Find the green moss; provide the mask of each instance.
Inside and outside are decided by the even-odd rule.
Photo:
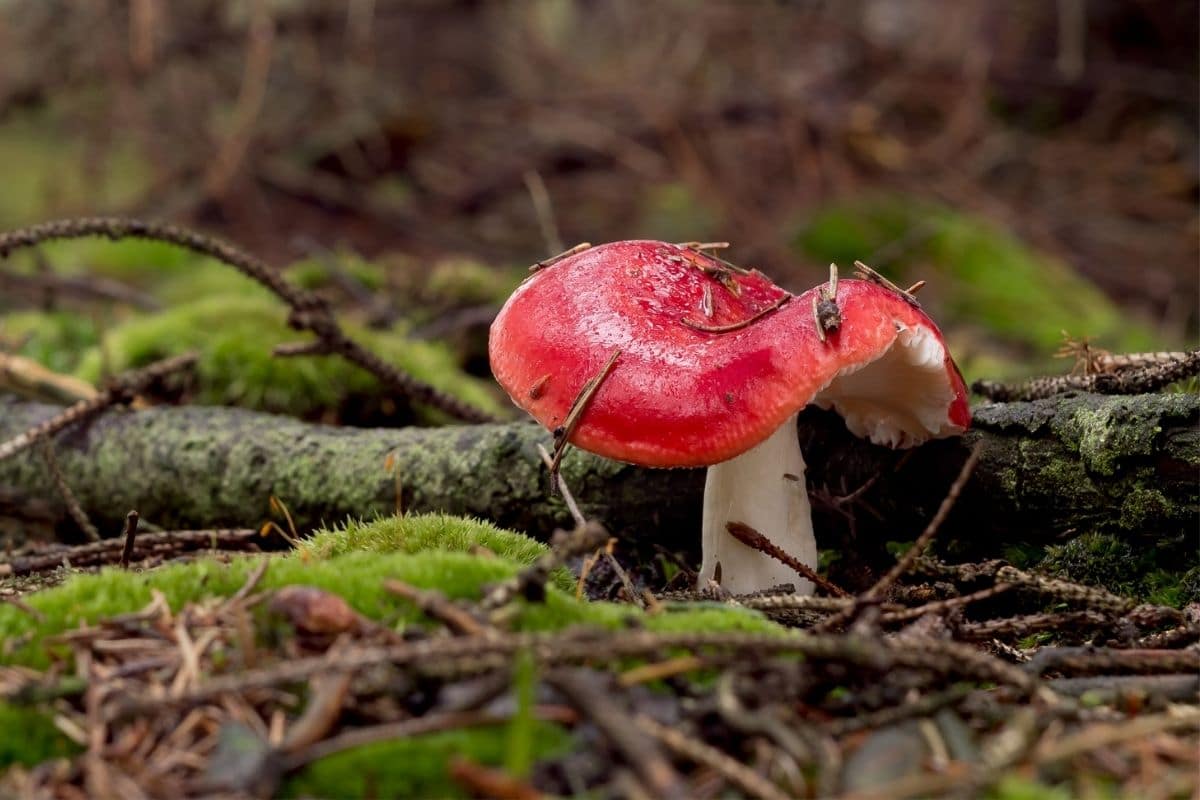
[[[1124,529],[1135,530],[1141,526],[1145,520],[1162,518],[1170,507],[1170,502],[1160,490],[1141,487],[1135,487],[1125,496],[1121,506],[1120,517],[1120,524]]]
[[[33,766],[51,759],[70,756],[82,750],[77,745],[57,730],[49,713],[31,708],[19,707],[0,702],[0,732],[19,732],[21,735],[0,735],[0,768],[16,764]]]
[[[470,258],[447,258],[436,263],[428,274],[420,291],[421,296],[428,302],[438,305],[456,306],[501,303],[510,295],[527,273],[501,269]]]
[[[351,252],[338,252],[323,258],[309,258],[293,263],[286,271],[287,278],[298,286],[310,290],[327,288],[335,284],[335,274],[330,262],[335,262],[336,267],[369,291],[381,291],[386,284],[386,274],[379,264],[366,260]]]
[[[926,291],[944,329],[957,328],[952,345],[968,378],[1062,369],[1063,364],[1045,358],[1060,345],[1063,329],[1076,336],[1088,336],[1102,346],[1125,351],[1153,349],[1162,344],[1147,323],[1132,319],[1095,286],[1062,262],[1026,247],[1010,235],[978,219],[937,206],[914,204],[910,198],[882,198],[824,210],[801,226],[794,242],[812,260],[850,265],[856,259],[870,259],[875,252],[883,257],[871,265],[903,285],[924,278],[931,282]],[[1011,346],[1018,354],[1042,353],[1042,360],[1023,358],[1002,362],[991,349],[998,344]],[[984,335],[971,337],[962,332],[982,328]]]
[[[20,355],[33,359],[57,372],[69,373],[77,368],[81,356],[87,349],[96,345],[99,339],[96,320],[88,316],[70,312],[42,312],[26,311],[9,313],[0,316],[0,342],[17,343],[22,345],[15,351]]]
[[[1189,600],[1189,581],[1196,582],[1197,567],[1182,571],[1195,563],[1194,545],[1165,540],[1156,544],[1135,542],[1127,538],[1099,532],[1088,532],[1064,544],[1047,546],[1045,558],[1039,566],[1040,570],[1052,576],[1106,589],[1120,595],[1155,604],[1178,607]]]
[[[702,240],[710,238],[709,234],[716,229],[716,217],[712,209],[702,202],[686,184],[677,182],[651,186],[644,192],[639,213],[640,235],[670,241]]]
[[[300,552],[318,558],[328,558],[345,553],[358,551],[411,553],[432,550],[467,553],[474,548],[485,548],[500,557],[521,564],[530,564],[547,551],[546,545],[528,536],[499,528],[485,521],[444,514],[415,515],[385,517],[368,522],[348,520],[334,528],[317,532],[301,544]],[[574,591],[574,578],[565,570],[558,570],[552,576],[553,583],[565,592]]]
[[[1180,605],[1200,602],[1200,566],[1193,566],[1181,577],[1178,584],[1179,594]]]
[[[124,370],[189,350],[199,350],[197,403],[231,405],[308,417],[339,406],[351,396],[386,398],[386,392],[371,375],[338,357],[277,358],[271,354],[274,346],[307,338],[287,328],[285,307],[259,290],[243,294],[206,297],[165,311],[131,320],[109,331],[103,342],[112,370]],[[403,335],[347,328],[349,333],[390,363],[480,408],[496,411],[498,405],[489,383],[462,374],[448,350],[436,343],[407,340]],[[76,374],[89,381],[98,379],[103,361],[100,346],[86,354]]]
[[[479,599],[486,586],[510,577],[538,556],[539,545],[517,534],[465,519],[460,525],[443,516],[409,517],[403,523],[387,520],[345,531],[319,535],[304,548],[291,554],[274,558],[260,586],[267,589],[296,584],[310,585],[339,594],[360,613],[394,626],[424,622],[424,617],[414,606],[382,590],[384,578],[395,578],[422,588],[436,588],[452,599]],[[240,557],[227,562],[204,558],[147,572],[107,569],[98,573],[74,576],[59,586],[27,596],[26,601],[44,616],[42,623],[14,606],[0,605],[0,642],[9,642],[13,652],[1,654],[19,663],[43,664],[47,661],[39,639],[88,622],[136,610],[150,602],[153,590],[161,591],[171,607],[232,594],[243,584],[260,557]],[[662,631],[714,630],[771,632],[783,630],[758,614],[738,609],[708,608],[681,610],[649,616],[628,605],[575,600],[568,576],[559,577],[550,585],[545,604],[523,604],[512,623],[517,630],[548,631],[581,624],[617,628],[639,619],[648,629]],[[462,552],[472,544],[482,544],[505,556],[481,557]],[[439,540],[437,531],[449,531],[446,542]],[[369,549],[343,550],[353,543]]]
[[[1068,787],[1047,785],[1016,774],[1009,774],[1003,778],[987,792],[986,797],[990,800],[1072,800],[1076,796]]]
[[[1094,409],[1080,404],[1069,414],[1061,414],[1057,417],[1053,431],[1069,447],[1080,454],[1083,468],[1100,475],[1110,476],[1115,474],[1120,460],[1134,456],[1146,456],[1155,452],[1156,445],[1162,433],[1162,419],[1168,415],[1187,419],[1191,414],[1188,405],[1190,400],[1181,396],[1176,408],[1167,412],[1163,407],[1163,398],[1149,404],[1135,396],[1117,398]]]
[[[519,534],[479,522],[439,514],[348,523],[338,529],[317,533],[296,552],[273,558],[260,584],[265,591],[297,583],[340,594],[356,611],[393,627],[425,623],[417,608],[383,590],[383,579],[391,577],[456,598],[479,598],[487,585],[509,577],[546,551],[544,546]],[[536,760],[557,756],[572,747],[572,737],[563,729],[532,716],[536,678],[533,661],[518,654],[516,672],[517,712],[510,723],[408,737],[356,748],[315,762],[284,783],[284,796],[461,796],[445,770],[454,756],[464,756],[483,764],[526,774]],[[26,596],[25,601],[42,615],[42,621],[12,606],[0,605],[0,642],[10,642],[5,662],[44,666],[48,660],[41,639],[87,622],[142,608],[158,590],[176,610],[185,603],[227,596],[242,586],[263,555],[228,560],[202,559],[145,572],[108,569],[97,574],[77,575],[59,586]],[[787,632],[753,611],[718,606],[676,607],[650,616],[632,606],[575,600],[569,578],[551,584],[544,604],[518,604],[510,625],[517,631],[555,630],[581,624],[616,629],[637,625],[656,631],[726,631]],[[0,707],[0,729],[32,731],[21,740],[0,742],[0,747],[21,747],[20,753],[0,751],[0,762],[18,760],[33,764],[70,750],[38,711]],[[471,546],[486,546],[494,555],[471,555]],[[232,669],[239,662],[227,652],[225,661]],[[270,642],[270,627],[262,635]]]
[[[317,558],[327,558],[355,551],[412,553],[433,550],[468,552],[474,547],[484,547],[502,558],[524,564],[530,563],[547,551],[546,545],[526,535],[502,529],[484,521],[443,514],[420,514],[416,515],[386,517],[368,522],[348,520],[330,529],[319,531],[302,543],[301,552]]]
[[[370,744],[333,755],[314,763],[286,782],[281,793],[287,797],[423,797],[454,798],[471,796],[448,777],[448,766],[455,757],[465,757],[487,766],[501,766],[507,747],[505,727],[435,733]],[[571,740],[569,734],[560,727],[542,722],[535,722],[531,732],[534,750],[541,758],[550,758],[567,751]]]
[[[1041,565],[1042,571],[1054,576],[1089,585],[1101,587],[1118,594],[1129,596],[1134,593],[1140,578],[1140,560],[1129,542],[1108,534],[1096,533],[1085,533],[1062,545],[1051,545],[1046,548],[1047,554]]]
[[[533,713],[538,684],[538,672],[536,662],[530,652],[522,651],[514,660],[512,683],[516,704],[516,709],[507,731],[504,767],[506,772],[520,778],[526,778],[530,773],[537,751],[537,720]]]
[[[0,128],[0,175],[4,175],[4,189],[0,194],[0,223],[6,228],[71,214],[99,213],[107,209],[126,208],[144,194],[152,177],[146,159],[138,155],[130,137],[117,137],[105,149],[105,158],[98,161],[85,136],[78,135],[78,114],[85,99],[76,94],[61,94],[55,99],[59,103],[72,105],[74,119],[65,119],[53,111],[41,110],[36,112],[7,114]]]

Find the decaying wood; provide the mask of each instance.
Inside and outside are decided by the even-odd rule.
[[[343,519],[395,513],[397,485],[402,487],[401,507],[410,512],[436,510],[476,516],[545,538],[556,528],[573,526],[564,501],[550,491],[536,445],[550,441],[550,433],[530,423],[395,430],[339,429],[234,409],[189,407],[110,412],[58,439],[58,461],[82,505],[103,530],[120,530],[125,512],[133,507],[162,524],[182,528],[255,526],[270,515],[269,497],[284,499],[301,530]],[[1185,393],[1128,397],[1081,395],[1033,402],[989,405],[976,409],[974,429],[964,438],[928,443],[908,456],[858,440],[831,413],[810,409],[801,415],[800,433],[823,547],[832,545],[851,528],[859,544],[875,535],[894,540],[912,539],[930,519],[972,446],[982,444],[980,463],[938,536],[964,553],[995,553],[1015,536],[1046,542],[1080,531],[1107,530],[1132,537],[1192,532],[1200,503],[1200,398]],[[618,536],[672,546],[696,546],[704,477],[702,470],[652,470],[616,463],[572,449],[561,465],[585,515]],[[55,495],[51,478],[37,454],[24,453],[0,463],[0,514]],[[0,400],[0,440],[6,440],[56,415],[57,407]],[[873,485],[850,503],[831,502],[877,477]]]

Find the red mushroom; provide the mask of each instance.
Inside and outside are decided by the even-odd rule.
[[[712,577],[719,562],[723,587],[740,594],[792,582],[807,594],[813,587],[773,559],[741,543],[726,531],[729,521],[747,524],[811,567],[817,556],[795,418],[809,402],[838,411],[851,431],[878,444],[901,448],[964,431],[970,419],[965,386],[934,323],[911,301],[873,281],[834,279],[800,296],[791,295],[754,270],[744,270],[690,248],[653,241],[625,241],[590,248],[533,274],[510,298],[492,325],[489,346],[492,372],[517,404],[575,446],[610,458],[651,467],[708,466],[703,515],[701,583]]]

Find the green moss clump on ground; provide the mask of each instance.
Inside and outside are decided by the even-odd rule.
[[[1066,786],[1052,786],[1031,780],[1027,777],[1015,774],[1010,774],[1002,779],[987,792],[986,797],[990,800],[1072,800],[1076,795]]]
[[[301,550],[274,558],[260,585],[267,589],[303,583],[339,594],[360,613],[394,627],[423,622],[424,618],[415,607],[383,590],[383,579],[395,578],[422,588],[437,588],[452,599],[478,599],[487,585],[511,577],[545,550],[543,546],[523,535],[498,529],[484,523],[437,515],[423,515],[347,526],[344,530],[319,534]],[[77,575],[58,586],[28,596],[25,601],[43,616],[41,623],[14,606],[0,605],[0,642],[22,642],[2,656],[7,660],[41,667],[48,661],[40,640],[80,624],[140,609],[150,602],[153,590],[161,591],[172,609],[208,598],[228,596],[242,586],[260,557],[240,557],[226,563],[212,558],[171,565],[145,573],[108,569],[95,574]],[[783,629],[756,613],[737,609],[704,608],[648,616],[629,605],[575,600],[568,575],[554,579],[544,604],[523,604],[513,623],[517,630],[548,631],[575,625],[594,625],[614,629],[638,619],[650,630],[735,630],[779,632]],[[480,557],[463,552],[476,543],[494,551],[496,557]],[[353,544],[370,550],[346,550]]]
[[[1021,354],[1038,353],[1044,360],[1005,361],[982,347],[954,347],[967,377],[1014,377],[1025,372],[1062,371],[1063,363],[1045,358],[1062,344],[1062,330],[1078,337],[1087,336],[1101,346],[1125,352],[1158,348],[1162,344],[1147,323],[1131,319],[1093,284],[1061,261],[1033,251],[1008,234],[980,220],[938,206],[915,204],[908,198],[878,198],[867,202],[824,210],[801,227],[795,244],[808,256],[821,262],[834,261],[847,268],[856,259],[870,260],[875,252],[887,259],[871,265],[904,286],[918,279],[930,280],[929,294],[944,329],[985,329],[987,344],[1008,344]]]
[[[500,269],[473,259],[460,257],[443,259],[435,264],[428,274],[419,290],[423,299],[431,304],[452,306],[498,304],[504,301],[528,274],[523,270]]]
[[[15,343],[20,345],[16,353],[36,361],[56,372],[71,373],[78,367],[81,355],[89,348],[93,347],[100,341],[97,320],[74,312],[45,312],[23,311],[0,315],[0,343],[8,344]]]
[[[194,272],[218,265],[216,261],[164,242],[132,238],[113,240],[100,237],[45,242],[39,246],[40,255],[58,272],[68,275],[84,275],[110,278],[152,293],[167,281],[185,278]],[[12,256],[14,264],[21,269],[31,269],[35,262],[33,252],[21,251]],[[227,275],[238,275],[232,268],[221,266]]]
[[[16,706],[0,701],[0,731],[10,735],[0,735],[0,769],[16,764],[33,766],[51,759],[72,756],[82,749],[55,728],[50,714],[36,709]]]
[[[56,217],[125,208],[144,199],[154,177],[149,160],[139,150],[132,137],[117,136],[103,146],[104,156],[99,159],[89,137],[80,135],[78,92],[56,92],[35,104],[37,109],[7,108],[0,129],[0,175],[4,175],[4,190],[0,194],[0,224],[8,228]]]
[[[458,798],[471,796],[448,777],[448,766],[455,757],[465,757],[487,766],[499,767],[503,763],[508,745],[503,728],[461,730],[428,734],[366,745],[327,757],[306,767],[303,772],[285,783],[281,793],[287,797],[369,797],[373,796]],[[539,758],[551,758],[567,751],[572,738],[561,727],[537,721],[533,728],[533,747]]]
[[[417,607],[383,590],[383,580],[393,577],[421,588],[437,589],[451,598],[478,599],[489,584],[511,577],[546,551],[545,546],[523,535],[477,521],[441,515],[418,515],[352,523],[316,534],[293,553],[274,557],[259,586],[268,590],[295,584],[311,585],[340,595],[359,612],[392,628],[425,622]],[[315,762],[284,783],[287,796],[458,796],[459,788],[447,777],[446,766],[455,754],[492,766],[557,755],[571,746],[571,736],[559,726],[519,717],[508,725],[428,734],[359,747]],[[244,556],[225,562],[207,558],[144,572],[111,569],[70,578],[62,585],[26,596],[25,601],[41,615],[41,621],[14,606],[0,605],[0,642],[22,642],[3,654],[4,661],[44,667],[48,661],[43,639],[77,625],[143,608],[159,590],[174,610],[186,603],[228,596],[242,586],[262,556]],[[752,631],[785,635],[788,631],[751,610],[710,606],[648,615],[633,606],[575,600],[569,575],[564,574],[551,581],[544,604],[520,603],[511,623],[515,630],[550,631],[583,624],[615,629],[637,624],[656,631]],[[36,712],[0,707],[0,729],[24,729],[7,725],[9,719],[40,726],[47,721]],[[19,756],[30,764],[58,754],[60,741],[23,745]],[[486,557],[465,552],[478,545],[496,554]]]
[[[1156,604],[1179,607],[1190,600],[1189,585],[1200,582],[1194,577],[1200,570],[1194,566],[1185,572],[1164,569],[1162,564],[1177,564],[1186,568],[1195,557],[1184,552],[1188,545],[1174,541],[1163,541],[1139,545],[1125,538],[1101,532],[1091,532],[1080,535],[1065,544],[1047,546],[1045,557],[1038,569],[1051,576],[1105,589],[1116,594]]]
[[[1178,585],[1181,605],[1200,602],[1200,566],[1195,566],[1190,569],[1181,577]]]
[[[330,253],[323,258],[312,257],[295,262],[288,267],[285,274],[287,278],[299,287],[313,291],[336,285],[334,266],[369,291],[381,291],[386,284],[386,274],[379,264],[366,260],[351,252]]]
[[[1085,533],[1062,545],[1051,545],[1046,548],[1046,556],[1039,567],[1042,571],[1052,576],[1106,589],[1114,593],[1129,596],[1133,594],[1141,577],[1142,565],[1129,542],[1108,534],[1098,533]]]
[[[546,545],[530,537],[499,528],[485,521],[440,514],[386,517],[369,522],[348,520],[332,528],[316,532],[301,544],[300,551],[320,559],[355,551],[412,553],[428,550],[466,552],[475,546],[487,548],[502,558],[524,564],[530,563],[547,551]]]
[[[145,365],[161,358],[192,350],[199,350],[197,403],[230,405],[307,417],[338,407],[350,397],[387,397],[387,392],[373,376],[338,357],[277,358],[271,354],[274,346],[309,338],[286,327],[286,308],[260,290],[243,294],[208,297],[126,322],[107,333],[101,347],[93,348],[82,361],[76,374],[92,383],[99,379],[106,352],[111,370],[118,371]],[[437,343],[409,340],[400,334],[361,330],[347,325],[347,332],[388,362],[462,400],[489,411],[499,410],[490,383],[464,375],[447,349]]]

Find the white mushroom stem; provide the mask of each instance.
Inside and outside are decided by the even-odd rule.
[[[740,522],[753,528],[779,547],[805,564],[816,569],[817,552],[805,479],[805,466],[797,437],[796,416],[792,415],[768,439],[736,458],[708,467],[703,505],[701,587],[714,577],[716,565],[721,565],[721,585],[730,592],[740,594],[767,589],[780,584],[792,583],[800,594],[811,594],[814,588],[811,582],[798,576],[793,570],[771,557],[745,545],[727,532],[727,522]]]

